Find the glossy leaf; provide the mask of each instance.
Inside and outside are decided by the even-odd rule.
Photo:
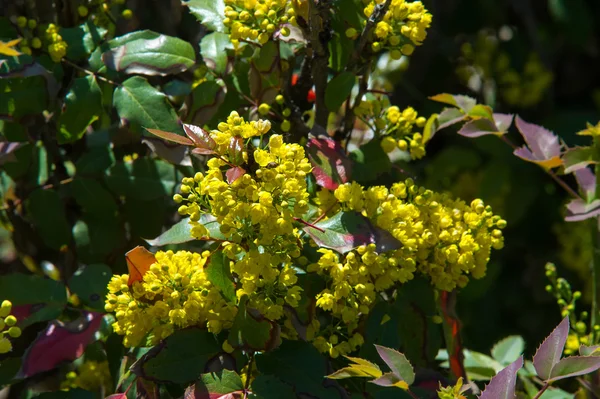
[[[353,377],[361,377],[376,378],[380,377],[382,373],[379,366],[364,359],[344,356],[352,362],[349,366],[336,371],[333,373],[327,376],[327,378],[334,379],[341,379]]]
[[[244,163],[244,152],[245,148],[244,143],[242,137],[231,137],[227,151],[228,156],[229,154],[229,161],[235,165],[240,165]]]
[[[216,147],[216,143],[212,137],[211,137],[209,132],[198,126],[187,124],[183,124],[183,128],[185,133],[192,142],[197,148],[195,149],[201,149],[206,150],[205,154],[213,154]]]
[[[77,295],[84,305],[94,310],[104,312],[104,303],[106,295],[108,292],[107,286],[111,278],[112,274],[111,268],[104,264],[92,264],[85,265],[77,270],[69,280],[68,286],[71,292]]]
[[[182,4],[188,7],[190,11],[198,20],[200,22],[210,30],[218,32],[225,32],[226,28],[223,23],[225,5],[223,0],[183,0]]]
[[[307,147],[307,152],[313,166],[312,172],[320,186],[332,190],[336,189],[339,185],[349,181],[351,172],[351,164],[350,160],[345,154],[340,144],[334,140],[328,137],[310,138]]]
[[[244,175],[247,172],[241,167],[237,166],[232,168],[231,168],[226,171],[226,176],[228,184],[231,184]]]
[[[103,45],[95,49],[89,58],[90,69],[95,72],[108,72],[107,68],[102,59],[103,53],[137,40],[154,40],[162,35],[159,33],[148,30],[139,30],[116,37],[103,44]]]
[[[91,312],[83,312],[81,317],[71,322],[67,322],[55,321],[51,322],[45,330],[41,332],[24,355],[22,367],[19,375],[22,377],[28,377],[57,367],[61,362],[74,360],[82,355],[87,345],[93,341],[95,333],[99,329],[102,319],[102,314]]]
[[[52,249],[59,250],[64,246],[68,245],[71,236],[64,208],[64,203],[57,192],[53,190],[36,189],[28,198],[26,204],[28,211],[37,231],[46,245]]]
[[[195,64],[195,53],[193,48],[190,43],[178,38],[165,35],[161,35],[152,39],[139,39],[130,41],[123,45],[112,49],[106,52],[102,55],[102,59],[108,68],[128,74],[139,74],[151,76],[157,75],[164,76],[172,74],[182,73]]]
[[[384,252],[400,248],[402,244],[397,240],[388,232],[382,229],[376,227],[364,216],[356,212],[351,211],[349,212],[340,212],[328,219],[321,221],[313,226],[316,227],[307,226],[303,228],[306,233],[308,233],[319,246],[335,250],[340,253],[344,254],[361,245],[376,244],[378,252]]]
[[[477,103],[476,100],[470,97],[462,95],[454,95],[446,93],[442,93],[428,98],[431,100],[447,104],[454,106],[458,108],[465,113],[469,113]]]
[[[0,141],[0,165],[1,165],[7,162],[15,162],[18,160],[13,153],[15,151],[23,145],[20,143],[15,143]]]
[[[232,49],[233,47],[230,41],[228,34],[220,32],[213,32],[203,37],[200,43],[200,48],[203,59],[207,66],[213,70],[218,74],[222,74],[225,72],[227,64],[227,49]]]
[[[208,123],[218,110],[220,105],[224,102],[227,92],[226,88],[218,84],[212,80],[207,80],[194,88],[191,95],[191,105],[188,120],[197,125]]]
[[[600,369],[600,357],[596,356],[571,356],[561,360],[553,366],[549,380],[550,381],[555,381],[567,378],[585,375]]]
[[[512,114],[494,113],[493,116],[494,121],[496,126],[497,127],[499,132],[508,132],[508,131],[512,125],[514,117],[514,115]]]
[[[490,114],[490,119],[483,117],[476,119],[474,119],[464,124],[458,132],[461,135],[472,138],[489,135],[503,136],[507,131],[512,123],[513,115],[509,114]]]
[[[509,336],[498,342],[494,346],[491,351],[493,358],[502,364],[506,365],[515,361],[524,351],[525,343],[521,336]]]
[[[141,377],[156,381],[167,381],[180,384],[187,383],[195,380],[204,372],[208,361],[221,352],[221,346],[217,341],[214,335],[208,331],[195,328],[189,328],[183,330],[179,330],[151,349],[131,368],[133,373]]]
[[[191,235],[191,225],[189,222],[189,218],[184,218],[172,226],[167,230],[159,236],[154,239],[145,240],[148,244],[155,247],[173,244],[179,244],[187,242],[194,240],[194,239]]]
[[[561,358],[569,332],[569,318],[565,317],[561,322],[543,342],[537,350],[533,359],[533,363],[538,376],[544,380],[550,379],[553,367],[558,363]]]
[[[517,115],[516,122],[517,128],[525,140],[526,145],[515,150],[513,154],[526,161],[536,163],[545,168],[549,169],[560,166],[562,162],[560,158],[561,150],[561,146],[559,142],[559,138],[554,134],[541,126],[525,122]]]
[[[59,32],[64,41],[68,42],[66,58],[72,61],[78,61],[87,59],[91,53],[95,50],[105,37],[108,31],[103,28],[98,26],[90,20],[89,20],[76,27],[67,28],[61,27]]]
[[[150,133],[165,140],[179,144],[187,146],[191,146],[194,144],[191,139],[182,135],[174,133],[164,131],[156,129],[149,129],[145,129]]]
[[[479,399],[515,399],[515,391],[517,379],[517,372],[523,367],[523,358],[521,355],[519,358],[505,368],[492,378],[490,382],[479,397]]]
[[[347,71],[346,71],[339,74],[329,81],[326,88],[325,95],[325,104],[330,111],[333,112],[337,111],[350,94],[355,83],[356,78],[355,74]]]
[[[235,394],[242,394],[244,390],[244,385],[240,376],[233,371],[227,370],[226,369],[218,373],[212,373],[202,374],[198,382],[195,384],[187,388],[185,394],[185,399],[233,399],[239,397]]]
[[[75,141],[81,138],[85,133],[88,127],[100,117],[102,110],[102,96],[100,88],[94,76],[86,76],[75,80],[65,98],[63,109],[58,119],[59,133],[57,136],[59,144],[67,143]]]
[[[384,174],[389,173],[392,169],[392,163],[389,157],[383,150],[379,140],[372,140],[349,153],[353,162],[351,165],[352,169],[351,171],[352,179],[362,184],[371,182],[378,179]]]
[[[235,348],[241,348],[245,350],[266,351],[270,351],[277,347],[281,344],[280,327],[277,323],[267,319],[257,311],[247,307],[247,296],[239,300],[238,311],[231,328],[227,340]]]
[[[210,260],[205,270],[208,280],[221,291],[222,295],[230,302],[234,302],[236,298],[235,287],[231,274],[229,258],[222,252],[216,252],[211,255]]]
[[[562,160],[565,169],[564,173],[568,174],[587,167],[589,165],[597,164],[599,161],[599,157],[597,153],[593,147],[576,147],[568,149],[563,155]]]
[[[145,273],[147,272],[152,264],[156,263],[156,259],[153,253],[152,253],[143,247],[138,246],[129,251],[125,255],[127,263],[129,277],[128,284],[130,287],[135,281],[141,282]]]
[[[113,98],[113,106],[115,107],[120,118],[138,127],[150,128],[173,132],[180,131],[181,129],[178,124],[178,118],[172,106],[168,103],[165,95],[149,84],[147,80],[139,76],[135,76],[128,79],[120,86],[115,90]]]
[[[389,367],[395,376],[404,381],[409,385],[413,384],[415,379],[415,375],[413,367],[407,359],[405,355],[393,349],[378,345],[375,346],[381,358]]]

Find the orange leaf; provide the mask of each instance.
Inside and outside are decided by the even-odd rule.
[[[133,283],[137,281],[142,281],[144,275],[149,269],[152,264],[156,262],[155,255],[142,246],[138,246],[126,253],[126,258],[129,274],[128,286],[132,286]]]

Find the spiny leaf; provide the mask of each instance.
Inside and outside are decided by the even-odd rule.
[[[365,377],[376,378],[380,377],[382,373],[380,369],[377,365],[366,360],[360,358],[356,358],[345,356],[348,360],[354,362],[347,367],[341,369],[327,376],[326,378],[335,379],[341,379],[353,377]]]
[[[571,377],[574,377],[588,374],[600,368],[600,357],[596,356],[572,356],[567,358],[561,359],[558,363],[553,366],[549,380],[550,381],[555,381]]]
[[[20,56],[21,54],[20,52],[14,49],[14,47],[23,39],[20,38],[13,40],[6,42],[0,41],[0,54],[2,54],[11,57]]]
[[[189,138],[197,148],[195,150],[206,150],[203,152],[194,151],[197,153],[208,154],[213,154],[216,146],[216,142],[214,140],[207,131],[198,126],[193,125],[189,124],[183,124],[184,131]]]
[[[225,72],[227,64],[227,49],[232,49],[233,47],[228,34],[219,32],[213,32],[203,37],[200,43],[201,54],[206,64],[218,74],[222,74]]]
[[[589,346],[585,345],[581,345],[579,349],[579,352],[581,356],[600,356],[600,345],[595,345]]]
[[[445,128],[460,122],[468,118],[466,114],[457,108],[444,108],[440,113],[437,118],[436,128],[436,132],[441,130]]]
[[[476,100],[470,97],[462,95],[455,95],[444,93],[429,97],[430,100],[447,104],[457,107],[465,113],[469,113],[477,103]]]
[[[562,158],[563,165],[565,166],[565,173],[567,174],[584,168],[589,165],[598,163],[598,156],[597,152],[594,148],[587,146],[589,147],[577,147],[568,149],[563,155]]]
[[[560,157],[561,147],[558,137],[544,127],[526,122],[517,115],[516,122],[517,128],[523,137],[527,145],[515,150],[513,154],[526,161],[536,163],[548,170],[549,169],[560,166],[563,163]]]
[[[378,345],[375,345],[377,351],[382,359],[390,368],[395,376],[404,381],[409,385],[413,385],[415,378],[415,374],[412,366],[405,356],[405,355],[393,349]]]
[[[192,15],[193,15],[205,26],[210,30],[218,32],[225,32],[226,28],[223,22],[225,11],[225,5],[223,0],[183,0],[182,4],[188,7]]]
[[[141,246],[138,246],[126,253],[126,258],[129,275],[128,285],[131,286],[134,282],[143,280],[143,277],[153,263],[156,263],[156,259],[153,253]]]
[[[515,387],[517,379],[517,372],[523,367],[523,356],[520,357],[493,377],[480,396],[479,399],[515,399]]]
[[[218,373],[212,373],[202,374],[198,382],[186,389],[184,397],[186,399],[233,399],[241,396],[245,387],[240,376],[235,372],[226,369]]]
[[[156,129],[152,129],[146,128],[146,130],[152,134],[157,136],[165,140],[169,141],[188,146],[192,146],[194,144],[191,139],[188,138],[179,134],[164,131]]]
[[[569,332],[569,318],[565,317],[561,322],[543,342],[537,350],[536,354],[534,355],[533,362],[535,369],[539,377],[545,380],[549,379],[551,375],[552,369],[560,360]]]

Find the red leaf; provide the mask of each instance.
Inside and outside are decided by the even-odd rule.
[[[313,167],[313,173],[319,185],[330,190],[334,190],[341,184],[348,182],[350,178],[351,166],[351,162],[338,142],[328,137],[312,137],[307,144],[307,151]]]
[[[192,140],[184,136],[174,133],[159,130],[155,129],[150,129],[146,128],[147,131],[165,140],[189,146],[192,146],[193,144]]]
[[[198,147],[197,147],[192,150],[192,153],[203,155],[211,155],[215,153],[214,150],[207,149]]]
[[[156,259],[153,253],[141,246],[138,246],[126,253],[126,258],[129,275],[128,285],[131,286],[136,281],[142,281],[144,275],[149,269],[152,264],[156,262]]]
[[[108,396],[104,399],[127,399],[127,394],[123,393],[116,393],[118,394],[113,394],[109,396]]]
[[[246,173],[246,171],[241,167],[238,166],[227,170],[226,175],[228,183],[231,184]]]
[[[228,149],[229,160],[235,165],[241,165],[244,161],[244,143],[242,137],[232,137],[229,144]]]
[[[213,149],[214,150],[216,146],[216,142],[214,140],[210,135],[210,133],[198,126],[188,124],[184,124],[183,127],[186,134],[191,140],[196,147],[210,152],[210,154],[214,153]]]
[[[19,376],[24,378],[55,368],[58,364],[64,361],[72,361],[80,357],[83,353],[87,345],[93,341],[95,332],[99,329],[102,319],[102,314],[93,312],[86,312],[84,311],[79,319],[69,322],[62,322],[57,320],[50,323],[46,329],[40,333],[34,342],[24,355],[22,367]]]

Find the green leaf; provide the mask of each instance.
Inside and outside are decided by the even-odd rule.
[[[303,393],[307,396],[322,399],[338,399],[342,397],[342,392],[331,386],[326,389],[327,380],[323,378],[327,374],[327,369],[328,359],[321,355],[311,343],[302,341],[291,341],[285,340],[278,350],[271,352],[262,354],[256,357],[257,368],[261,374],[266,374],[275,375],[284,382],[294,387],[297,396],[303,397]]]
[[[261,399],[296,398],[293,388],[288,384],[285,383],[273,375],[267,375],[261,374],[252,381],[251,391]]]
[[[203,37],[200,43],[201,54],[208,67],[212,69],[218,74],[222,74],[225,72],[227,64],[227,49],[232,49],[233,47],[230,41],[228,33],[214,32]]]
[[[105,173],[103,172],[115,164],[115,158],[112,150],[108,145],[100,147],[95,147],[90,149],[79,158],[76,163],[76,176],[85,176]]]
[[[225,369],[218,373],[212,373],[202,374],[199,380],[196,384],[186,388],[185,399],[201,399],[205,398],[218,399],[232,399],[237,395],[231,395],[235,393],[242,393],[245,388],[240,376],[236,372]]]
[[[16,376],[20,369],[22,364],[22,359],[19,357],[11,357],[5,358],[0,363],[0,388],[10,384]]]
[[[396,377],[410,385],[414,384],[415,374],[413,367],[407,359],[405,355],[393,349],[378,345],[375,346],[381,358],[388,366]]]
[[[109,254],[119,247],[125,239],[123,225],[116,217],[107,217],[102,213],[99,214],[84,214],[82,219],[77,221],[73,227],[72,231],[79,257],[85,262],[89,263],[105,261],[105,256]]]
[[[468,96],[460,95],[454,95],[446,93],[442,93],[428,98],[431,100],[451,105],[457,107],[465,113],[469,113],[477,103],[475,99]]]
[[[599,163],[600,157],[597,151],[592,147],[575,147],[569,149],[563,154],[562,158],[565,169],[565,173],[571,173],[583,168],[591,164],[595,164]]]
[[[315,224],[315,227],[309,226],[304,227],[304,231],[309,234],[318,245],[322,247],[333,249],[343,254],[361,245],[366,245],[372,243],[376,244],[378,252],[385,252],[391,250],[400,248],[402,244],[388,232],[373,225],[366,217],[359,213],[351,211],[346,213],[342,211],[330,218]]]
[[[189,222],[189,218],[184,218],[172,226],[170,228],[154,239],[146,240],[149,245],[157,247],[166,245],[177,244],[193,241],[194,239],[191,235],[191,225]]]
[[[154,237],[160,233],[167,217],[167,208],[165,198],[161,197],[150,199],[141,199],[130,197],[125,203],[124,212],[130,227],[132,236],[144,238],[145,237]]]
[[[90,75],[76,79],[67,94],[64,101],[63,109],[58,119],[59,133],[57,137],[59,144],[69,143],[80,139],[85,133],[88,127],[100,117],[102,110],[102,94],[97,82],[95,76]]]
[[[223,0],[190,0],[188,1],[182,1],[183,5],[187,6],[192,14],[207,28],[210,30],[218,32],[225,32],[226,28],[223,23],[223,19],[225,18],[225,10],[224,12],[225,5]]]
[[[20,77],[0,79],[0,114],[17,119],[17,120],[24,116],[38,114],[45,110],[48,105],[49,96],[46,86],[46,80],[41,76]]]
[[[195,53],[193,48],[190,43],[175,37],[165,35],[161,35],[155,38],[151,39],[142,38],[130,41],[121,46],[113,48],[102,55],[102,59],[108,68],[120,72],[128,74],[140,74],[152,76],[157,75],[164,76],[172,74],[182,73],[195,64]]]
[[[36,189],[29,197],[26,202],[26,206],[31,219],[44,243],[49,247],[56,250],[60,250],[64,245],[68,245],[70,238],[70,229],[67,221],[63,202],[56,191],[52,190]]]
[[[235,286],[231,276],[230,261],[228,257],[221,251],[211,255],[210,262],[206,268],[206,272],[208,280],[221,291],[222,295],[230,302],[234,302],[236,298]]]
[[[341,73],[333,78],[327,85],[325,93],[325,103],[328,109],[332,112],[337,111],[350,94],[355,83],[356,78],[354,74],[346,71]]]
[[[106,264],[90,264],[82,267],[77,270],[70,279],[68,284],[71,291],[79,297],[83,304],[97,311],[103,311],[104,307],[104,300],[108,291],[107,285],[112,275],[111,269]]]
[[[232,346],[236,348],[241,348],[245,350],[265,351],[269,351],[279,346],[281,342],[280,332],[280,328],[278,324],[265,318],[255,310],[247,308],[247,297],[242,297],[238,306],[238,312],[231,328],[227,339]]]
[[[173,132],[180,132],[181,128],[178,123],[178,118],[176,113],[172,106],[168,103],[165,95],[149,84],[147,80],[139,76],[135,76],[126,80],[123,84],[116,89],[113,98],[113,104],[120,118],[134,125],[138,128],[142,127],[163,130]]]
[[[216,83],[214,80],[207,80],[193,89],[192,94],[192,105],[190,111],[190,119],[193,124],[201,126],[209,122],[225,99],[226,92],[225,88]]]
[[[264,73],[271,71],[274,66],[277,65],[279,56],[279,48],[277,44],[273,41],[269,41],[262,46],[262,47],[258,49],[255,55],[252,59],[254,65],[259,72]]]
[[[59,32],[63,40],[67,42],[67,58],[72,61],[78,61],[86,59],[96,48],[106,35],[108,31],[105,29],[96,25],[91,21],[88,21],[78,26],[70,28],[61,28]]]
[[[347,367],[342,368],[327,376],[327,378],[334,379],[341,379],[353,377],[361,377],[376,378],[380,377],[382,373],[379,366],[364,359],[351,357],[346,356],[352,363]]]
[[[19,326],[24,327],[34,323],[53,319],[59,316],[62,312],[67,303],[67,293],[64,285],[60,282],[39,276],[33,275],[27,275],[19,273],[13,273],[4,275],[0,277],[0,291],[2,294],[2,298],[10,300],[14,306],[27,305],[34,305],[30,311],[35,312],[26,319],[19,321]]]
[[[101,183],[96,180],[89,178],[75,178],[70,186],[71,191],[76,201],[86,212],[95,213],[101,213],[109,217],[114,217],[117,212],[117,205],[112,195],[103,187]]]
[[[561,359],[558,363],[553,366],[548,381],[555,381],[567,378],[588,374],[597,370],[600,368],[600,357],[596,356],[591,356],[587,357],[583,356],[570,356],[570,357]]]
[[[132,367],[132,372],[141,377],[180,384],[190,382],[197,379],[205,369],[207,362],[221,351],[221,346],[211,332],[194,328],[177,331],[159,344],[151,349],[137,362]]]
[[[392,169],[392,163],[388,155],[383,150],[380,144],[380,140],[370,140],[368,143],[361,146],[357,149],[351,152],[350,156],[355,162],[352,168],[352,178],[358,182],[363,183],[369,182],[380,178],[382,174],[387,173]]]
[[[108,170],[105,180],[110,189],[119,195],[121,195],[141,200],[151,200],[173,194],[175,186],[180,182],[182,177],[173,166],[161,160],[155,160],[147,158],[138,158],[132,162],[122,163],[118,163]]]
[[[521,336],[509,336],[495,344],[491,351],[493,358],[502,364],[507,365],[515,361],[524,352],[525,342]]]

